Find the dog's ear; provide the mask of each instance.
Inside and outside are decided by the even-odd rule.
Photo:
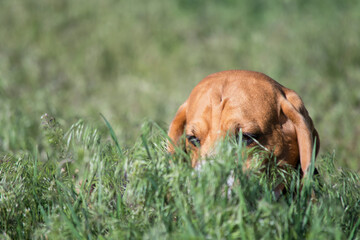
[[[320,148],[320,141],[319,136],[307,111],[301,99],[294,91],[287,89],[282,93],[285,93],[280,98],[280,107],[285,116],[290,120],[295,128],[299,151],[301,168],[304,175],[306,174],[311,162],[312,155],[315,138],[316,138],[316,143],[315,158]]]
[[[173,145],[177,145],[179,142],[180,137],[183,135],[185,126],[186,124],[186,118],[187,102],[186,102],[180,106],[169,128],[168,135],[170,138],[172,142],[168,142],[168,152],[173,153],[174,151],[175,146]]]

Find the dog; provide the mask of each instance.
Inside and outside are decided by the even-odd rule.
[[[315,141],[315,157],[318,153],[320,145],[319,136],[302,100],[296,92],[283,86],[265,74],[257,72],[241,70],[230,70],[212,74],[203,79],[192,91],[189,97],[179,108],[169,127],[168,135],[171,140],[168,145],[168,150],[171,154],[180,143],[181,136],[185,133],[186,138],[185,142],[186,148],[191,150],[191,166],[196,168],[201,158],[212,154],[216,143],[228,134],[233,135],[239,138],[242,133],[242,139],[245,145],[250,148],[259,145],[272,152],[279,166],[289,165],[295,168],[300,164],[303,177],[307,174],[311,162],[313,149]],[[246,167],[251,166],[251,155],[246,161]]]

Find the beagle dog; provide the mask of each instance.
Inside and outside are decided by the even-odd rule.
[[[179,145],[181,136],[185,133],[186,137],[186,148],[191,150],[191,167],[197,167],[200,158],[211,154],[216,142],[228,134],[237,136],[241,133],[242,139],[247,147],[253,147],[259,144],[271,151],[280,166],[288,165],[296,167],[300,164],[303,175],[307,173],[311,161],[314,144],[316,138],[316,156],[320,146],[319,136],[307,111],[302,100],[297,93],[283,86],[268,76],[258,72],[239,70],[232,70],[212,74],[203,79],[192,91],[189,97],[179,108],[169,128],[168,134],[171,140],[168,146],[168,151],[173,154],[175,146]],[[246,167],[250,167],[251,155],[246,161]]]

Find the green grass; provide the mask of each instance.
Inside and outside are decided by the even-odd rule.
[[[281,175],[277,168],[260,172],[256,169],[246,172],[242,170],[242,157],[243,148],[230,140],[223,142],[219,147],[217,156],[208,160],[199,172],[194,170],[189,166],[189,157],[179,148],[173,157],[166,152],[166,134],[157,124],[150,122],[143,123],[141,135],[132,148],[119,150],[114,138],[110,139],[101,135],[96,128],[91,127],[83,121],[76,122],[66,132],[52,116],[47,115],[42,118],[42,127],[41,150],[39,145],[32,150],[14,154],[6,153],[1,156],[0,201],[0,227],[2,238],[15,239],[25,238],[48,239],[196,239],[354,239],[360,238],[359,223],[360,176],[356,173],[342,169],[335,169],[333,155],[322,156],[316,164],[321,176],[306,181],[303,190],[299,191],[300,180],[297,171],[293,170],[292,174]],[[272,191],[277,179],[275,176],[282,176],[287,181],[288,193],[276,201]],[[235,185],[230,189],[227,183],[229,176],[234,176]],[[316,193],[316,200],[311,200],[312,188]]]
[[[116,239],[123,238],[168,239],[240,238],[245,239],[359,239],[360,101],[360,27],[360,2],[351,0],[301,1],[228,0],[203,2],[186,0],[166,1],[122,1],[68,0],[56,1],[40,0],[20,1],[2,0],[0,6],[0,238],[17,239],[37,238],[44,239]],[[237,158],[243,150],[229,140],[219,147],[220,154],[209,160],[201,172],[194,171],[187,163],[189,157],[179,149],[173,157],[168,155],[165,148],[167,138],[165,132],[178,107],[188,96],[192,88],[206,75],[227,69],[245,69],[263,72],[286,86],[295,90],[303,99],[321,138],[321,150],[315,164],[321,174],[315,180],[309,179],[300,195],[298,174],[295,169],[287,173],[271,168],[260,174],[257,170],[246,172],[241,171],[242,160]],[[288,193],[276,202],[271,190],[277,180],[277,175],[287,181]],[[227,189],[226,181],[231,173],[237,181],[232,190]],[[311,189],[315,189],[317,200],[310,202]]]
[[[277,0],[270,3],[262,0],[224,1],[207,1],[206,5],[199,1],[180,0],[174,1],[137,1],[133,3],[126,1],[65,0],[56,2],[46,0],[26,1],[0,1],[0,101],[12,101],[1,110],[2,114],[9,108],[15,108],[20,113],[28,116],[25,123],[29,125],[29,135],[38,139],[38,117],[47,112],[52,113],[66,124],[84,118],[93,121],[97,126],[103,128],[97,113],[102,112],[112,123],[121,144],[130,148],[140,132],[140,126],[145,119],[151,119],[165,128],[197,82],[209,74],[227,69],[245,69],[263,72],[286,86],[295,90],[303,99],[321,136],[321,153],[336,151],[336,164],[359,171],[360,99],[360,31],[356,24],[360,21],[360,2],[352,0],[304,1],[293,1]]]

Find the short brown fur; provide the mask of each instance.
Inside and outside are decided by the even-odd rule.
[[[251,133],[259,136],[258,141],[263,146],[272,151],[280,165],[285,164],[296,167],[299,163],[305,176],[310,164],[314,142],[316,137],[316,156],[320,146],[319,136],[307,111],[300,97],[293,91],[283,86],[264,74],[257,72],[238,70],[233,70],[212,74],[205,78],[194,88],[189,97],[179,109],[170,126],[168,134],[172,141],[168,146],[168,151],[173,153],[175,145],[179,144],[179,139],[184,133],[188,136],[195,136],[200,142],[201,147],[192,146],[187,139],[186,144],[192,151],[192,166],[196,167],[199,162],[199,158],[211,154],[215,143],[229,133],[235,134],[241,128],[243,133]],[[248,146],[256,146],[255,142]],[[247,161],[250,163],[251,157]]]

